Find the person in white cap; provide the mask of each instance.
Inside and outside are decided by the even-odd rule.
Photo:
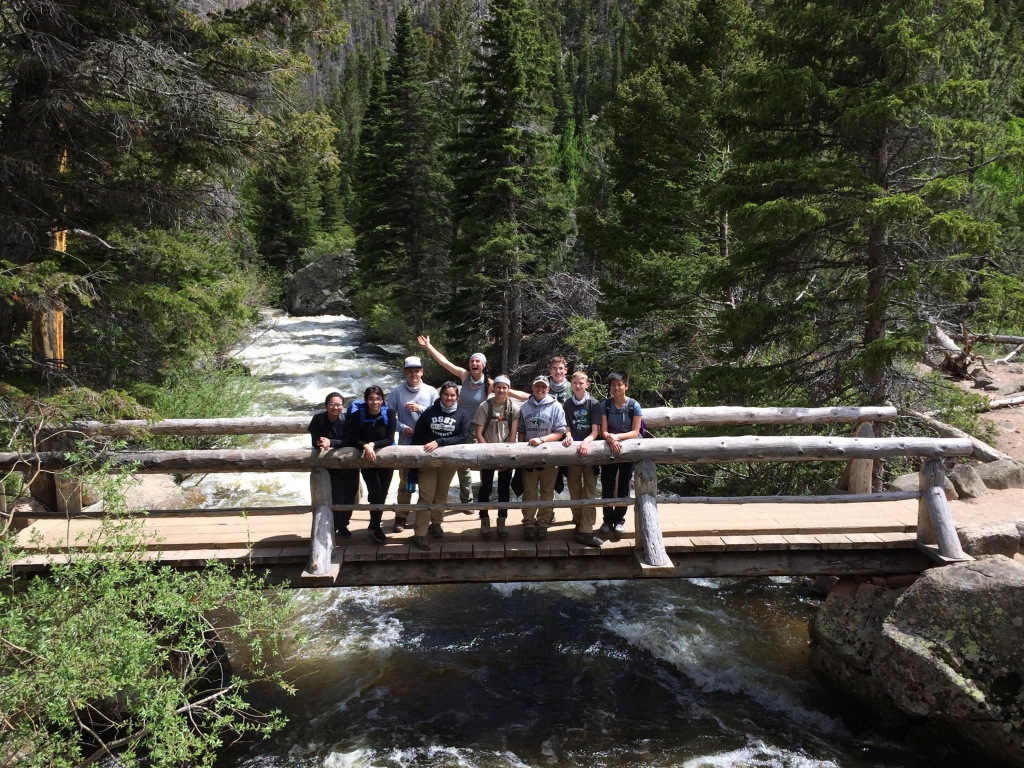
[[[410,356],[405,359],[404,368],[405,382],[392,389],[387,398],[386,405],[391,412],[395,413],[398,421],[398,445],[411,445],[416,424],[421,414],[435,402],[439,396],[437,389],[422,382],[423,368],[421,359],[417,356]],[[408,469],[400,469],[397,496],[397,504],[411,504],[411,492],[407,489]],[[396,512],[392,532],[399,533],[405,530],[407,513]]]
[[[492,382],[487,376],[487,357],[481,352],[472,353],[468,361],[468,367],[464,368],[455,364],[431,344],[429,336],[419,335],[416,341],[429,352],[436,362],[458,378],[461,383],[458,398],[459,409],[465,411],[470,421],[475,416],[481,404],[485,402],[491,393]],[[458,469],[460,492],[460,502],[469,503],[473,500],[471,478],[471,473],[468,468]],[[472,430],[467,443],[476,443],[476,437]]]
[[[562,441],[567,430],[564,408],[549,394],[549,384],[546,376],[536,376],[532,385],[533,394],[521,407],[518,430],[520,441],[524,441],[535,447],[549,442]],[[553,500],[555,483],[558,473],[558,466],[528,468],[523,471],[523,501]],[[548,529],[554,518],[554,509],[523,508],[524,536],[527,540],[544,539],[547,535]]]

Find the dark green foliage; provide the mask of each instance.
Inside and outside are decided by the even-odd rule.
[[[397,20],[392,53],[385,70],[375,76],[363,128],[358,186],[359,202],[356,226],[360,304],[364,314],[381,304],[405,319],[410,329],[421,333],[425,315],[445,289],[444,274],[448,243],[446,196],[448,185],[441,160],[439,127],[434,103],[408,7],[403,7]]]
[[[715,200],[732,211],[734,246],[714,285],[722,293],[743,291],[735,310],[719,313],[719,344],[747,362],[743,373],[728,377],[708,372],[731,391],[789,392],[820,402],[829,398],[880,404],[887,398],[894,363],[921,353],[926,313],[940,309],[964,289],[963,265],[998,246],[999,226],[971,204],[977,171],[1010,155],[998,138],[1011,113],[1013,87],[1021,71],[1006,72],[1000,45],[979,5],[911,2],[862,4],[777,2],[765,7],[754,37],[760,54],[738,80],[729,123],[733,160]]]
[[[490,7],[491,15],[482,25],[483,44],[471,78],[475,93],[466,110],[466,130],[456,147],[457,171],[452,205],[455,234],[453,261],[455,291],[451,306],[455,338],[464,345],[498,347],[503,371],[518,367],[523,329],[523,282],[559,262],[559,241],[566,227],[555,171],[555,148],[551,127],[549,74],[536,18],[525,0],[501,0]]]

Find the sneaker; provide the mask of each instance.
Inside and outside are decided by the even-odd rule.
[[[535,526],[524,526],[524,539],[528,541],[533,541],[537,539],[537,530]]]
[[[425,536],[415,536],[414,539],[414,543],[420,551],[428,551],[432,548],[432,544],[430,540]]]
[[[624,533],[625,529],[625,524],[620,522],[613,525],[611,530],[616,534],[620,534]],[[603,525],[602,530],[603,532]]]
[[[393,533],[401,533],[405,530],[406,520],[405,518],[396,518],[393,525],[392,529]]]
[[[486,538],[490,538],[492,534],[492,531],[489,519],[489,517],[485,516],[481,516],[480,521],[480,529],[482,537]]]
[[[610,523],[605,523],[600,527],[599,532],[602,534],[608,535],[612,533],[612,527]]]
[[[600,548],[604,542],[603,540],[592,533],[577,532],[574,537],[575,541],[585,546]]]
[[[444,536],[444,532],[442,528],[440,523],[433,523],[429,525],[428,530],[429,535],[435,538],[441,538]]]
[[[506,539],[508,536],[508,532],[506,529],[506,518],[498,518],[497,523],[497,534],[500,539]]]
[[[343,539],[349,539],[353,536],[347,527],[343,527],[337,530],[337,536]]]
[[[538,539],[546,539],[548,534],[548,530],[547,526],[538,526],[536,533]]]
[[[381,527],[379,525],[368,528],[372,540],[378,544],[382,544],[386,543],[387,538]]]

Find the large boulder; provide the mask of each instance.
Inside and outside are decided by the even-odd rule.
[[[332,314],[342,314],[351,312],[351,301],[348,284],[355,267],[354,251],[347,250],[339,254],[327,254],[293,274],[289,280],[286,301],[286,308],[290,315],[301,316]]]
[[[850,700],[863,702],[874,719],[898,725],[900,719],[952,729],[979,746],[991,758],[988,763],[1024,767],[1024,566],[1014,560],[998,555],[966,563],[929,569],[907,589],[889,589],[842,579],[820,608],[812,625],[812,666],[827,683],[842,690]]]
[[[987,489],[981,477],[975,467],[969,464],[962,464],[956,466],[948,475],[960,499],[979,498],[987,493]]]
[[[872,666],[872,674],[882,681],[895,704],[906,713],[935,719],[952,726],[998,760],[1009,765],[1024,766],[1024,565],[999,555],[971,562],[929,570],[901,596],[883,623],[879,654]]]
[[[919,473],[909,474],[898,476],[889,483],[888,488],[891,491],[915,491],[919,490]],[[944,478],[944,489],[947,500],[953,501],[959,498],[956,488],[948,474]]]
[[[1021,536],[1016,524],[1010,521],[977,524],[963,527],[957,527],[957,534],[964,552],[974,557],[998,554],[1011,558],[1016,554],[1019,548]]]
[[[1024,462],[1011,459],[1005,459],[980,465],[976,471],[987,488],[997,490],[1005,490],[1011,488],[1019,488],[1024,487]]]

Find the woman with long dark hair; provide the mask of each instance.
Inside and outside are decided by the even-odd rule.
[[[308,427],[314,449],[329,450],[343,447],[346,418],[344,411],[344,397],[336,391],[327,395],[325,401],[325,410],[314,415]],[[358,474],[355,470],[328,469],[332,493],[332,505],[352,504],[358,484]],[[351,538],[348,526],[351,516],[351,511],[333,513],[335,530],[341,538]]]
[[[394,444],[397,427],[397,416],[384,406],[385,394],[379,386],[373,385],[364,390],[364,398],[347,416],[343,443],[345,447],[353,447],[362,452],[362,459],[371,462],[376,461],[378,451]],[[367,488],[368,497],[370,505],[383,505],[393,476],[393,468],[362,468],[361,473]],[[369,532],[375,542],[384,543],[387,539],[381,527],[382,508],[371,508]]]

